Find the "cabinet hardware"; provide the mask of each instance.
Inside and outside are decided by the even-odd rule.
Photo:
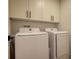
[[[29,18],[31,18],[31,11],[29,11]]]
[[[54,21],[54,16],[51,16],[51,21],[55,22]]]
[[[28,18],[28,9],[26,12],[26,18]]]

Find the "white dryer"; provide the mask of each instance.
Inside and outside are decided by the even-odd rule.
[[[69,59],[69,33],[66,31],[53,31],[53,28],[49,28],[51,29],[47,28],[46,31],[47,33],[48,31],[49,36],[49,40],[50,46],[49,44],[50,48],[50,59]]]
[[[24,28],[24,31],[23,28],[21,28],[19,33],[16,34],[15,39],[15,59],[49,59],[49,53],[48,40],[48,34],[45,32],[41,32],[36,28]]]

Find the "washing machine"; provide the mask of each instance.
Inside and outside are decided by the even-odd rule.
[[[50,53],[50,59],[69,59],[69,33],[66,31],[57,31],[57,29],[52,30],[54,29],[52,28],[46,28],[45,31],[48,32],[49,37],[49,41]]]
[[[48,34],[45,32],[38,31],[40,30],[37,28],[21,28],[19,32],[16,34],[15,39],[15,59],[49,59],[49,52],[48,39]]]

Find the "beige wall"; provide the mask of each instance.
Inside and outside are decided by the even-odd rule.
[[[25,25],[30,25],[32,27],[37,27],[41,29],[43,32],[44,28],[54,28],[52,27],[59,28],[57,26],[59,25],[57,24],[48,23],[38,22],[31,22],[23,21],[11,20],[11,32],[10,30],[11,34],[15,35],[13,34],[16,34],[18,32],[19,28],[23,27]]]
[[[8,35],[12,34],[11,33],[11,22],[12,21],[8,20]]]
[[[60,5],[60,22],[59,29],[62,30],[66,30],[70,32],[71,30],[71,1],[69,0],[61,0]]]

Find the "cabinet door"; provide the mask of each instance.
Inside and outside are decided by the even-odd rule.
[[[42,4],[41,0],[29,0],[29,18],[36,20],[40,20],[42,17]]]
[[[26,16],[26,11],[28,8],[28,1],[26,0],[9,0],[9,16],[11,17],[22,18],[26,18],[27,14]]]
[[[43,15],[43,19],[45,19],[47,21],[58,22],[59,18],[59,1],[57,0],[44,0],[43,4],[44,2]],[[51,17],[52,15],[52,19],[51,21]],[[54,18],[54,19],[53,20],[53,18]]]

